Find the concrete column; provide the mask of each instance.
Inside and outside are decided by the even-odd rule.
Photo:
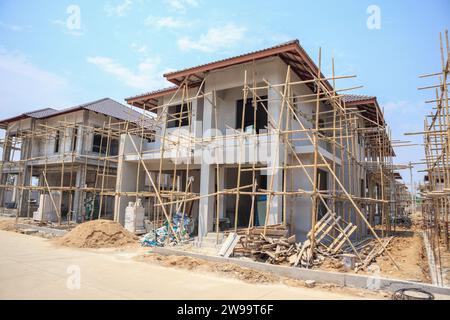
[[[214,204],[214,197],[210,196],[211,197],[204,197],[200,199],[199,206],[198,235],[200,239],[204,236],[209,232],[213,231]],[[214,192],[215,175],[214,174],[214,165],[210,165],[203,162],[201,166],[200,189],[200,196],[205,196]]]
[[[29,190],[19,189],[18,188],[17,209],[20,217],[21,216],[26,216],[28,207],[27,205]],[[29,186],[31,182],[30,170],[28,166],[26,164],[23,169],[23,172],[18,175],[18,180],[17,178],[16,185],[18,185]]]
[[[224,166],[220,166],[222,167],[219,167],[219,173],[218,190],[224,190],[226,186],[225,181],[226,177],[225,172],[226,168]],[[219,217],[224,219],[226,211],[225,205],[226,206],[225,198],[223,195],[219,197]]]
[[[214,205],[214,197],[207,197],[205,196],[214,192],[215,186],[215,166],[211,163],[207,163],[210,157],[203,156],[208,153],[207,147],[203,149],[203,155],[201,160],[200,183],[200,195],[206,197],[200,198],[199,205],[198,234],[200,239],[213,229]],[[213,106],[209,100],[210,99],[205,99],[203,105],[203,119],[202,123],[203,131],[203,138],[206,140],[212,136],[212,132],[207,130],[213,129]]]
[[[75,149],[76,154],[83,154],[84,142],[84,128],[82,127],[78,127],[77,133],[77,137],[76,150]]]
[[[273,180],[272,191],[283,191],[283,170],[277,168],[283,165],[284,150],[279,135],[276,131],[279,127],[281,129],[284,127],[285,117],[284,113],[280,123],[272,124],[276,127],[269,128],[272,134],[271,136],[270,153],[269,160],[267,164],[267,187],[269,189],[273,174]],[[283,212],[283,205],[282,196],[273,196],[271,201],[268,222],[270,224],[277,224],[282,222]],[[281,108],[280,95],[273,89],[268,89],[268,111],[272,119],[277,122],[280,118]],[[275,75],[271,82],[274,83],[281,83],[281,79]]]
[[[28,206],[29,190],[18,189],[17,208],[19,215],[26,215],[28,210]],[[16,183],[18,185],[25,186],[29,186],[31,183],[31,175],[30,168],[27,163],[24,163],[20,166],[22,170],[19,174]],[[20,152],[20,159],[23,160],[31,158],[31,149],[32,147],[30,139],[25,139],[22,144]]]
[[[4,163],[9,161],[11,150],[11,144],[9,140],[10,139],[10,135],[7,131],[4,138],[4,139],[3,152],[2,156],[3,160]]]
[[[213,129],[214,127],[214,108],[210,100],[211,99],[205,99],[203,103],[203,113],[202,126],[203,132],[202,136],[205,137],[205,131],[209,129]],[[211,135],[207,135],[207,137],[209,136]]]
[[[76,173],[76,178],[75,183],[76,189],[74,193],[73,206],[73,218],[75,222],[79,219],[85,214],[84,209],[84,192],[80,190],[85,186],[86,182],[86,169],[84,165],[81,165],[78,169]]]
[[[4,204],[5,192],[6,190],[4,188],[0,188],[0,207],[4,207],[6,205]],[[0,172],[0,183],[1,185],[5,185],[6,184],[7,174],[2,172]]]
[[[134,154],[136,153],[133,145],[128,135],[124,134],[120,138],[119,158],[117,174],[116,189],[119,192],[136,192],[144,189],[145,183],[146,174],[141,164],[139,178],[137,175],[139,165],[139,161],[125,161],[125,154]],[[117,195],[115,197],[114,220],[122,224],[123,225],[125,221],[125,209],[128,205],[128,201],[135,201],[136,197],[132,197]],[[140,146],[140,138],[132,136],[132,138],[136,146]],[[138,190],[136,190],[136,179],[138,179]]]
[[[197,99],[192,102],[192,116],[191,120],[192,130],[193,135],[197,138],[201,138],[203,134],[202,116],[203,114],[203,99]],[[198,117],[199,121],[196,121]]]
[[[9,159],[10,148],[10,144],[8,142],[9,138],[9,134],[7,130],[4,139],[4,143],[3,147],[2,158],[3,163],[6,163]],[[5,206],[4,202],[6,190],[4,188],[0,188],[0,205],[1,207]],[[5,186],[7,178],[7,173],[0,172],[0,184]]]

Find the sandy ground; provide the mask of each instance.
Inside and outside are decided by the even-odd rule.
[[[206,273],[213,274],[219,277],[224,277],[230,279],[238,279],[246,283],[259,284],[284,284],[291,287],[303,288],[307,288],[306,282],[301,280],[280,276],[270,273],[248,268],[232,263],[225,263],[213,262],[202,259],[185,256],[169,255],[170,256],[156,254],[151,252],[136,257],[135,260],[149,263],[156,264],[171,268],[190,270],[199,273]],[[380,299],[387,298],[392,295],[388,292],[364,290],[337,286],[332,284],[323,284],[315,283],[314,289],[325,290],[329,292],[356,295],[359,297],[369,297],[372,299]]]
[[[11,218],[6,218],[0,217],[0,230],[9,231],[15,231],[15,219]]]
[[[425,249],[423,245],[423,240],[420,234],[414,231],[398,231],[388,250],[391,255],[400,268],[400,270],[397,269],[387,255],[382,256],[377,258],[376,263],[381,269],[381,274],[387,277],[391,277],[427,283],[431,283],[429,272],[428,263]]]
[[[194,272],[184,269],[168,268],[158,264],[135,261],[136,257],[144,253],[144,249],[123,250],[107,249],[74,249],[55,246],[50,240],[38,237],[24,235],[12,232],[0,231],[0,299],[249,299],[253,300],[276,299],[374,299],[384,298],[379,293],[332,289],[296,287],[277,282],[266,284],[250,284],[237,279],[203,272]],[[80,277],[80,289],[76,288],[78,270]]]
[[[431,283],[430,271],[429,269],[428,260],[422,237],[422,217],[420,212],[418,212],[411,217],[412,224],[411,228],[398,227],[396,228],[395,237],[389,247],[389,252],[393,257],[401,269],[402,270],[397,270],[386,254],[376,260],[376,264],[380,267],[382,276],[391,277],[404,279],[414,281],[420,281],[426,283]],[[450,267],[448,258],[447,260],[443,262],[443,266]]]
[[[410,281],[426,283],[431,283],[428,262],[421,232],[420,225],[420,214],[413,217],[413,224],[411,228],[406,228],[400,226],[396,227],[396,231],[391,235],[395,236],[388,246],[388,251],[393,258],[400,269],[397,269],[392,261],[386,253],[376,258],[376,261],[371,264],[365,271],[359,271],[358,274],[377,274],[383,277],[388,278],[402,279]],[[320,269],[333,271],[355,273],[352,271],[345,271],[341,264],[335,265],[331,263],[328,265],[323,265]],[[381,234],[380,230],[376,231]]]

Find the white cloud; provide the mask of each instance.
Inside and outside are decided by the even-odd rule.
[[[394,101],[396,102],[391,101],[391,102],[386,103],[381,107],[383,108],[385,113],[389,116],[400,115],[400,114],[405,115],[414,110],[411,110],[417,106],[413,106],[410,102],[406,101]]]
[[[7,29],[11,31],[19,32],[24,30],[27,29],[31,28],[32,27],[28,25],[26,26],[11,24],[4,23],[3,21],[0,21],[0,27]]]
[[[182,12],[186,11],[186,8],[189,7],[196,7],[199,5],[199,1],[197,0],[166,0],[166,2],[169,6],[172,9],[177,11]]]
[[[134,88],[146,90],[157,89],[165,86],[168,84],[163,76],[163,74],[168,71],[159,69],[160,59],[156,58],[146,58],[139,64],[136,71],[131,70],[117,62],[113,59],[108,57],[97,56],[95,57],[88,57],[86,62],[96,65],[101,70],[112,75],[126,86]]]
[[[108,16],[114,16],[121,17],[125,15],[131,8],[132,3],[134,3],[130,0],[123,0],[125,1],[115,6],[110,4],[105,5],[104,9],[106,12]]]
[[[131,45],[132,50],[137,53],[145,55],[148,51],[148,47],[145,45],[140,45],[136,43],[133,42]]]
[[[65,78],[34,65],[23,53],[15,51],[7,51],[0,48],[0,103],[3,117],[13,116],[30,110],[48,107],[58,107],[62,105],[69,105],[73,102],[71,96],[69,83]]]
[[[148,27],[167,28],[179,28],[183,26],[187,26],[188,24],[183,21],[183,20],[171,17],[171,16],[164,17],[160,17],[148,16],[145,21],[145,25],[150,26]]]
[[[183,51],[197,50],[205,52],[214,52],[218,50],[230,47],[236,45],[238,41],[243,40],[246,30],[244,27],[240,27],[230,23],[222,27],[212,28],[208,30],[206,34],[201,35],[199,39],[195,41],[188,37],[183,37],[178,40],[178,45]]]

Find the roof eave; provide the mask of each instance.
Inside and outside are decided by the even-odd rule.
[[[193,74],[198,73],[220,69],[231,66],[265,58],[269,56],[275,55],[283,52],[295,50],[298,46],[298,42],[294,42],[287,45],[273,48],[232,58],[219,61],[207,64],[197,67],[189,68],[181,71],[168,73],[164,74],[167,80],[175,84],[178,84],[177,78],[183,78],[189,76]]]
[[[28,115],[26,115],[22,114],[22,115],[6,119],[0,121],[0,128],[7,128],[8,124],[14,122],[29,118],[32,118]]]

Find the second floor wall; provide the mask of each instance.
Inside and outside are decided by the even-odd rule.
[[[171,94],[159,99],[157,114],[159,120],[154,147],[158,148],[162,142],[169,144],[171,135],[176,136],[179,130],[183,131],[183,137],[189,136],[198,139],[208,135],[233,136],[237,131],[254,132],[262,135],[279,128],[286,130],[301,130],[303,127],[307,129],[314,127],[315,121],[316,102],[300,97],[313,94],[312,90],[304,84],[291,85],[290,107],[283,105],[282,99],[283,85],[286,80],[287,66],[280,58],[274,57],[252,63],[235,66],[211,72],[205,80],[203,91],[198,98],[194,98],[198,93],[198,88],[192,88],[183,94],[181,89],[176,95]],[[296,140],[295,144],[299,146],[312,144],[304,132],[296,132],[291,136]],[[243,90],[245,79],[248,86],[258,88],[247,92],[246,98]],[[295,73],[291,71],[291,82],[297,82],[301,81]],[[330,107],[320,102],[320,112],[327,111]],[[289,119],[285,119],[287,110],[295,112],[296,117],[291,113]],[[281,124],[278,122],[282,111]],[[268,86],[265,81],[269,82],[272,86]],[[164,141],[164,136],[169,138]]]
[[[108,136],[102,133],[102,128],[109,123],[109,118],[104,115],[85,110],[80,110],[75,112],[70,113],[45,119],[35,119],[29,118],[14,122],[9,124],[7,129],[5,135],[9,143],[4,144],[2,158],[4,162],[13,162],[21,160],[34,160],[38,161],[46,158],[55,159],[64,155],[89,155],[94,156],[105,155],[109,146],[108,155],[117,155],[119,147],[119,139],[110,137],[108,143]],[[113,123],[119,121],[114,119]]]

